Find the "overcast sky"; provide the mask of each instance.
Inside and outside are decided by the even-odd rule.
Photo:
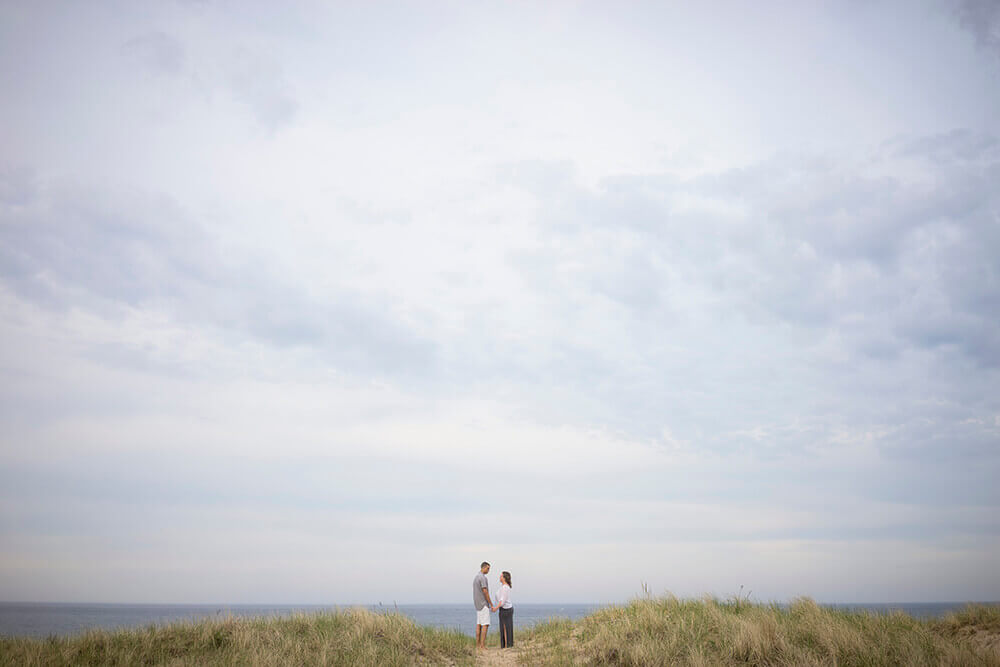
[[[41,601],[349,603],[466,602],[480,560],[511,571],[521,601],[623,601],[642,591],[731,596],[743,585],[759,600],[904,601],[1000,600],[1000,5],[991,0],[838,2],[538,3],[3,2],[0,20],[0,599]]]

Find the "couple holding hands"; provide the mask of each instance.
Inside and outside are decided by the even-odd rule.
[[[508,648],[513,646],[513,607],[511,599],[511,574],[506,571],[501,572],[500,587],[495,606],[491,604],[488,581],[486,577],[490,569],[490,564],[484,561],[473,582],[473,600],[477,613],[477,621],[476,632],[477,648],[484,649],[490,622],[490,611],[499,611],[500,629],[500,648]]]

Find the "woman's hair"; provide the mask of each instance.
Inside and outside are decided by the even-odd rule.
[[[502,571],[501,576],[501,580],[505,581],[508,586],[512,587],[511,580],[511,576],[509,572],[507,571]]]

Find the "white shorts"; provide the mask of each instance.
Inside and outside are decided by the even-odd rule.
[[[477,611],[477,625],[490,625],[490,608],[488,605]]]

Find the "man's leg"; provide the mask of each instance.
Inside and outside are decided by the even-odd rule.
[[[482,632],[483,626],[477,623],[476,632],[476,644],[478,649],[482,643]]]

